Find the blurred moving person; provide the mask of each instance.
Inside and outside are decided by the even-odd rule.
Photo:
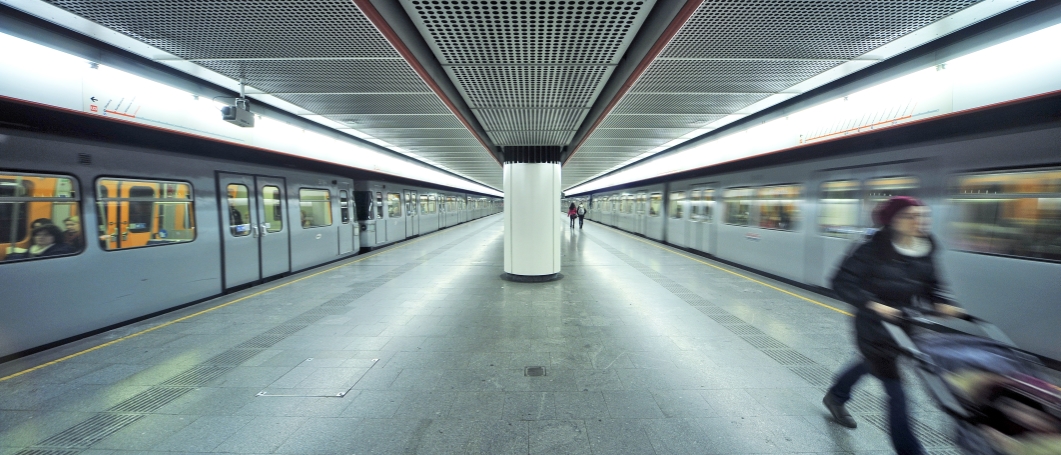
[[[870,374],[881,380],[888,395],[889,434],[896,452],[901,455],[922,455],[925,451],[911,429],[905,394],[900,379],[897,361],[900,352],[881,321],[891,322],[906,328],[900,320],[902,308],[932,303],[937,311],[950,315],[959,315],[965,312],[951,304],[940,281],[933,258],[938,246],[929,233],[929,209],[920,200],[899,195],[883,202],[874,210],[873,220],[881,229],[845,259],[833,281],[834,290],[842,300],[856,307],[855,324],[857,346],[862,358],[841,373],[822,401],[838,424],[854,429],[858,424],[843,406],[851,397],[851,390],[864,375]]]

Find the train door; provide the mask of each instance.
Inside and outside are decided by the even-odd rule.
[[[633,231],[643,235],[646,230],[647,220],[648,216],[647,212],[648,206],[647,192],[641,192],[636,195],[635,216],[635,222]]]
[[[714,242],[715,238],[715,189],[704,186],[695,186],[691,192],[691,225],[690,239],[692,248],[711,254],[715,254]]]
[[[222,200],[220,205],[225,222],[223,238],[225,286],[229,288],[257,281],[264,278],[290,271],[289,238],[285,221],[285,183],[282,178],[219,173],[219,192]]]
[[[378,191],[373,194],[375,194],[375,204],[374,206],[376,215],[375,232],[376,237],[374,245],[380,245],[387,242],[387,238],[386,234],[387,230],[387,223],[384,217],[384,210],[383,193]]]
[[[934,169],[933,165],[920,160],[912,162],[823,171],[815,172],[807,189],[807,200],[817,200],[813,210],[807,213],[807,224],[806,251],[804,263],[804,282],[829,288],[831,279],[842,260],[854,246],[874,232],[871,213],[878,203],[894,196],[907,196],[922,197],[922,169]]]
[[[418,201],[418,196],[416,191],[408,190],[404,191],[406,214],[406,236],[407,238],[419,235],[419,219],[417,207]]]
[[[352,189],[349,182],[339,182],[339,195],[340,223],[338,224],[339,254],[346,254],[352,252],[355,247],[355,239],[357,234],[354,232],[357,225],[352,219],[352,215],[353,211],[350,196]]]

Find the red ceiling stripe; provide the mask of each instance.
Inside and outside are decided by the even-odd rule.
[[[692,16],[701,4],[703,0],[688,0],[685,5],[674,18],[668,27],[658,39],[613,98],[585,135],[572,150],[572,152],[563,163],[564,165],[578,152],[580,148],[635,83],[678,32]]]
[[[468,120],[459,111],[454,104],[442,90],[399,37],[374,7],[369,0],[351,0],[361,10],[366,17],[383,35],[424,81],[428,85],[475,137],[487,151],[489,156],[499,165],[501,164],[486,141],[475,131]]]

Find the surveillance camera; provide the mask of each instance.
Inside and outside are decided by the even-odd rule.
[[[228,106],[224,106],[221,111],[223,120],[241,127],[254,127],[254,116],[250,111],[248,99],[242,98],[236,98],[234,105]]]

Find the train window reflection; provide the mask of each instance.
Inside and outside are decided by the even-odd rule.
[[[662,193],[652,193],[649,195],[648,214],[650,216],[659,216],[662,208]]]
[[[821,189],[821,198],[819,206],[819,228],[822,235],[826,236],[844,238],[858,238],[864,231],[858,220],[860,209],[860,183],[856,180],[843,180],[823,183]]]
[[[248,196],[248,190],[245,185],[237,184],[230,184],[226,187],[229,216],[229,226],[230,234],[237,237],[246,236],[250,234],[250,206]]]
[[[714,196],[714,189],[701,188],[691,192],[691,219],[698,221],[710,222],[713,216]]]
[[[754,190],[751,188],[734,188],[725,190],[724,196],[726,212],[725,217],[725,223],[740,226],[749,226],[751,210],[751,203],[754,196]]]
[[[881,202],[895,196],[916,196],[919,185],[919,181],[916,177],[906,176],[898,176],[896,177],[891,177],[871,179],[865,182],[866,202],[863,207],[863,226],[873,226],[872,217],[872,210]]]
[[[757,196],[759,208],[759,227],[768,229],[787,230],[791,231],[799,228],[801,220],[800,201],[802,194],[802,185],[784,185],[780,186],[761,187],[757,191]]]
[[[375,204],[376,212],[376,219],[383,219],[383,197],[381,192],[376,192],[376,200]]]
[[[387,198],[388,216],[391,218],[399,218],[402,216],[401,197],[400,193],[388,193]]]
[[[0,171],[0,261],[11,261],[53,257],[78,253],[84,249],[85,243],[79,212],[80,207],[76,181],[72,178],[29,174],[16,174]]]
[[[264,212],[263,215],[263,226],[267,233],[281,232],[283,228],[282,203],[281,190],[276,186],[264,186],[262,189],[262,196]]]
[[[1055,261],[1061,261],[1061,170],[1025,171],[958,176],[953,180],[950,190],[951,203],[954,207],[955,216],[950,224],[955,240],[954,248],[967,251]]]
[[[299,198],[301,226],[304,228],[328,226],[332,225],[332,216],[330,200],[330,191],[322,189],[309,189],[303,188],[299,190]]]
[[[678,192],[672,192],[670,196],[669,205],[669,214],[670,218],[679,219],[683,218],[683,212],[685,201],[685,192],[680,191]]]
[[[99,240],[105,250],[115,250],[189,242],[196,238],[192,191],[190,184],[181,182],[103,178],[97,181],[97,196],[100,224]],[[241,213],[242,220],[238,224],[249,223],[249,208]],[[246,187],[243,187],[243,199],[246,204]],[[230,191],[229,198],[234,197]]]

